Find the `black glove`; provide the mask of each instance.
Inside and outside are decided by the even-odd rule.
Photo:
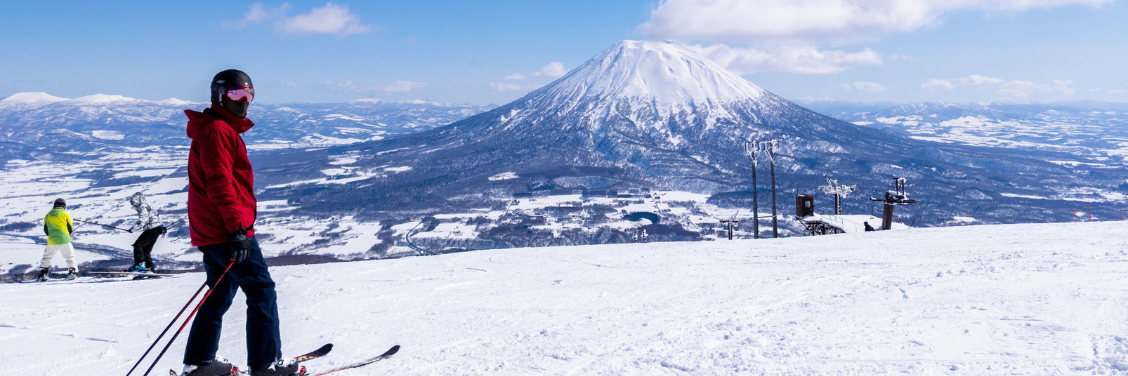
[[[244,227],[230,233],[231,239],[232,258],[236,263],[240,263],[247,258],[248,249],[250,248],[251,242],[247,235],[247,231]]]
[[[162,225],[163,226],[158,226],[158,235],[161,236],[165,235],[167,233],[167,229],[166,227]]]

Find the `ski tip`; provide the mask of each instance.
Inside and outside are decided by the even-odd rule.
[[[395,345],[383,354],[381,355],[387,357],[395,354],[399,351],[400,347],[399,345]]]
[[[330,343],[325,345],[318,349],[318,353],[323,356],[331,351],[334,345]]]

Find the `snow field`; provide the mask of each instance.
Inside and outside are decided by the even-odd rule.
[[[332,341],[336,346],[332,355],[307,364],[312,369],[324,369],[380,353],[394,343],[404,346],[399,355],[369,368],[343,372],[341,376],[375,374],[638,374],[695,374],[860,375],[904,373],[942,375],[1040,374],[1124,374],[1128,368],[1128,297],[1123,284],[1128,268],[1128,241],[1122,240],[1123,223],[1083,223],[954,227],[799,238],[496,250],[386,260],[271,268],[278,287],[285,354],[294,355]],[[204,279],[199,273],[158,280],[114,283],[85,279],[73,282],[0,285],[0,294],[15,303],[0,311],[0,369],[19,375],[123,375]],[[240,363],[245,362],[242,297],[237,299],[227,318],[220,353]],[[178,367],[185,340],[181,337],[155,370]]]

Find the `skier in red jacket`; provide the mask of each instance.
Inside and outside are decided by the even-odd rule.
[[[253,127],[254,123],[246,117],[249,104],[254,100],[254,89],[250,77],[240,70],[224,70],[212,79],[211,107],[201,112],[185,110],[188,120],[187,134],[192,140],[188,163],[189,184],[188,193],[188,212],[192,244],[202,251],[208,284],[213,291],[199,310],[190,330],[183,362],[185,376],[230,375],[233,365],[217,355],[223,316],[240,287],[245,293],[247,307],[246,340],[249,366],[252,376],[294,375],[299,367],[293,361],[282,359],[276,289],[253,231],[257,213],[253,172],[242,135]],[[229,264],[230,268],[225,277],[219,279]]]

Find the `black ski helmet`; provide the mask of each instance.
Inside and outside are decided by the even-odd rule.
[[[226,95],[228,88],[238,86],[245,86],[253,88],[252,82],[249,76],[245,73],[239,70],[233,69],[229,69],[217,73],[213,78],[211,85],[211,102],[218,104],[220,103],[222,96]]]

